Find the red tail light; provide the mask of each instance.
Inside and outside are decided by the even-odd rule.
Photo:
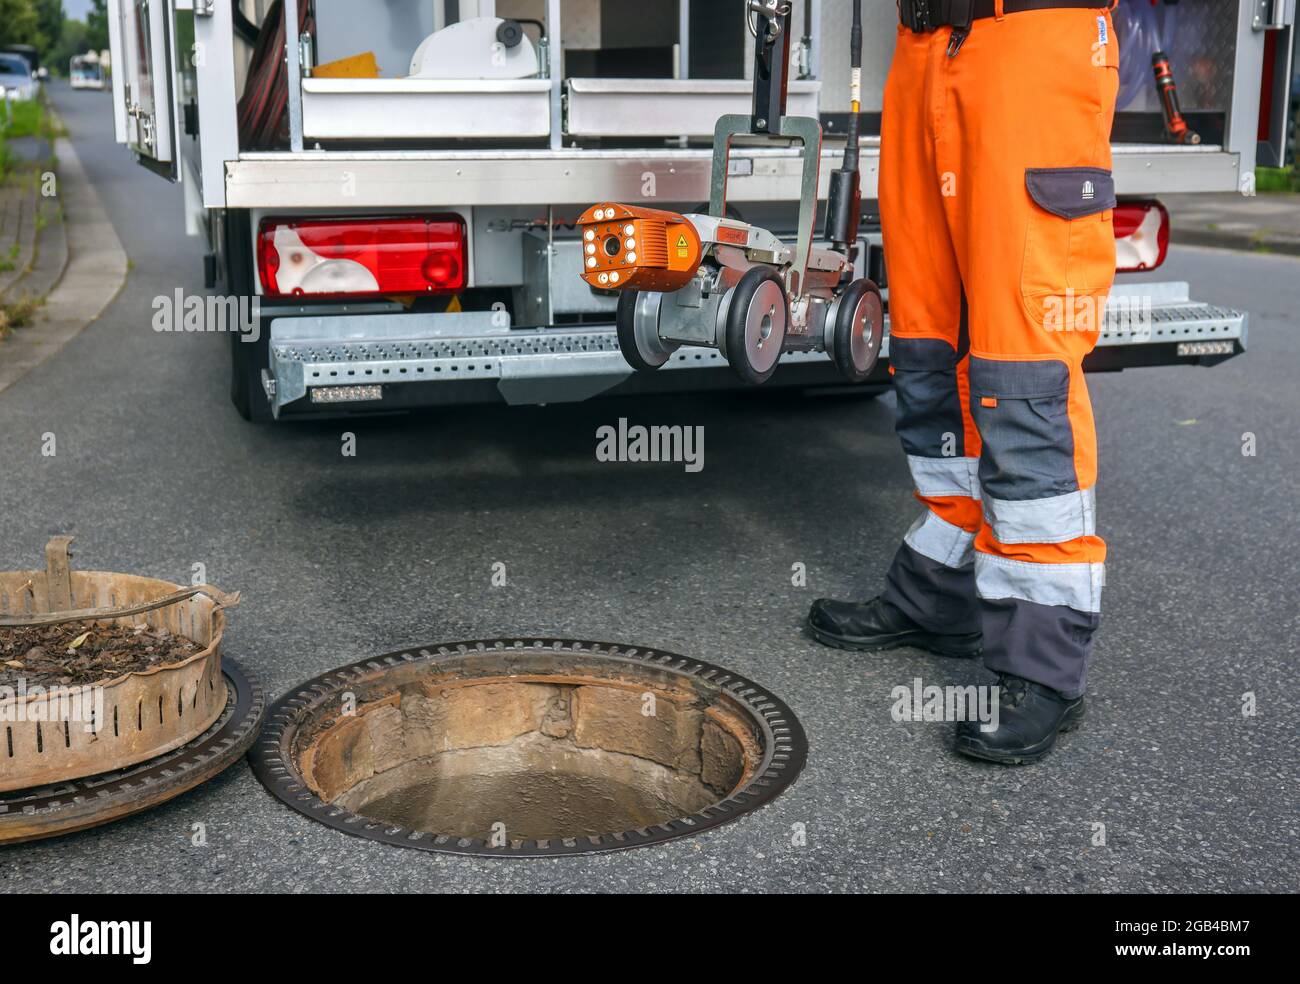
[[[1117,251],[1117,272],[1135,272],[1155,269],[1162,265],[1167,255],[1170,231],[1169,213],[1159,201],[1148,200],[1121,202],[1113,211],[1113,225]]]
[[[457,214],[396,218],[305,219],[267,218],[260,222],[258,240],[259,273],[265,294],[272,296],[342,296],[433,293],[462,290],[466,283],[466,242],[464,221]]]

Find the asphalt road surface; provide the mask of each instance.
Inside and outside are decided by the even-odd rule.
[[[55,357],[0,396],[0,570],[38,567],[49,534],[76,534],[76,567],[130,571],[187,582],[197,561],[213,583],[245,595],[229,619],[228,651],[254,670],[274,695],[331,667],[410,645],[518,634],[597,639],[665,648],[731,667],[771,688],[795,708],[810,736],[811,760],[799,782],[766,809],[698,837],[622,854],[540,861],[463,859],[401,850],[344,836],[288,810],[264,791],[243,761],[213,782],[155,811],[92,831],[0,852],[0,889],[8,891],[432,890],[833,891],[1300,891],[1297,696],[1300,462],[1300,260],[1178,248],[1161,276],[1193,281],[1197,297],[1253,311],[1249,354],[1214,369],[1168,368],[1091,377],[1101,439],[1100,520],[1112,552],[1087,722],[1039,766],[1017,770],[967,762],[951,752],[952,724],[894,723],[890,690],[917,677],[939,685],[990,679],[978,666],[902,650],[868,657],[824,648],[805,636],[801,620],[815,596],[871,594],[914,512],[904,459],[892,434],[892,399],[812,399],[768,393],[606,400],[571,406],[465,408],[363,422],[257,426],[242,422],[228,401],[227,338],[151,331],[151,299],[176,289],[201,293],[201,245],[184,237],[180,195],[112,144],[108,95],[55,89],[55,99],[134,265],[124,290],[104,315]],[[596,461],[596,429],[623,416],[633,423],[704,425],[705,468]],[[341,456],[341,431],[356,433],[357,457]],[[43,433],[57,434],[57,456],[40,456]],[[206,824],[207,847],[191,846],[193,824]],[[495,562],[506,564],[507,586],[490,586]],[[793,564],[807,565],[807,587],[791,585]],[[1243,434],[1255,434],[1256,455],[1243,455]],[[1242,715],[1245,694],[1255,694],[1256,716]]]

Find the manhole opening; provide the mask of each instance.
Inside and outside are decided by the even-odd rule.
[[[539,648],[493,643],[421,656],[405,652],[329,674],[284,700],[272,720],[279,736],[263,745],[309,792],[318,809],[305,808],[303,796],[284,795],[283,782],[267,784],[295,808],[354,833],[400,844],[468,853],[556,853],[636,846],[719,824],[766,802],[791,782],[803,763],[803,735],[786,706],[748,682],[716,667],[662,654],[567,642]]]

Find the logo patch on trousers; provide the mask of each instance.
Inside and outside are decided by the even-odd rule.
[[[1082,187],[1082,200],[1087,201],[1092,201],[1095,197],[1095,187],[1092,181],[1085,181]]]
[[[1104,16],[1097,17],[1098,29],[1098,44],[1103,46],[1108,44],[1109,38],[1107,21]]]

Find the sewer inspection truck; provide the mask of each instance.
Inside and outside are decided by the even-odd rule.
[[[615,202],[684,215],[709,211],[715,125],[721,116],[752,114],[756,10],[743,0],[108,0],[115,132],[142,165],[181,186],[189,233],[204,238],[207,289],[250,300],[255,323],[230,334],[231,392],[237,410],[250,420],[385,411],[446,403],[578,401],[606,393],[667,392],[745,386],[719,350],[681,346],[653,373],[636,373],[620,348],[616,326],[620,293],[584,281],[581,217],[593,202]],[[1170,219],[1158,196],[1170,193],[1252,192],[1255,166],[1281,164],[1286,140],[1295,0],[1121,0],[1114,15],[1121,55],[1119,108],[1113,132],[1118,276],[1089,371],[1173,364],[1211,366],[1245,350],[1247,314],[1194,300],[1195,284],[1133,282],[1125,273],[1158,269],[1168,248]],[[859,163],[861,206],[851,274],[879,286],[886,330],[870,374],[850,383],[820,343],[784,354],[767,385],[811,389],[852,385],[867,394],[888,387],[888,281],[876,208],[881,103],[898,21],[894,3],[864,3]],[[788,15],[791,50],[785,114],[820,123],[816,196],[823,212],[850,126],[850,0],[763,0]],[[785,146],[736,139],[726,160],[726,216],[790,243],[798,238],[805,141]]]

